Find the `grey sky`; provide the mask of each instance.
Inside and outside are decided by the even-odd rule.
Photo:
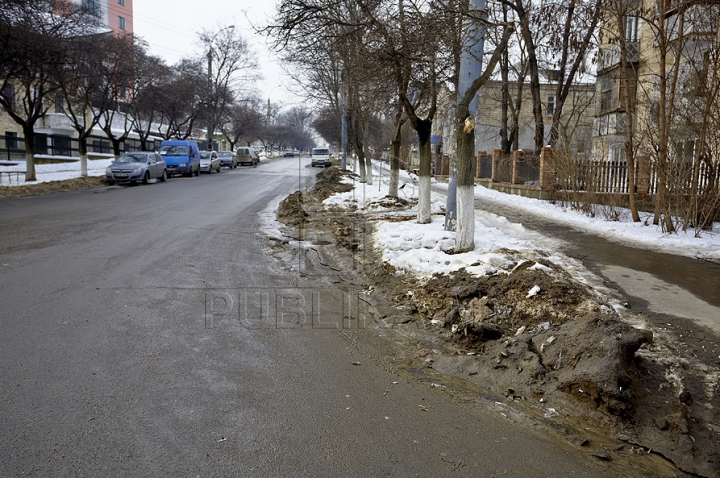
[[[164,58],[168,64],[173,64],[184,56],[200,54],[203,49],[199,41],[198,33],[204,29],[217,31],[229,25],[234,25],[246,39],[257,55],[264,78],[258,85],[262,98],[287,104],[298,102],[297,98],[283,86],[277,86],[289,81],[283,73],[276,56],[270,52],[264,38],[254,32],[253,25],[264,25],[271,19],[275,9],[275,3],[271,1],[251,0],[134,0],[133,5],[134,28],[135,34],[146,40],[150,46],[150,53]]]

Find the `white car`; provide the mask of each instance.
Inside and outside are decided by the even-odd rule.
[[[328,167],[332,165],[330,158],[330,154],[329,149],[325,148],[314,148],[311,152],[311,167],[319,166]]]
[[[209,175],[212,171],[221,172],[221,163],[219,157],[215,151],[200,151],[200,172],[207,172]]]

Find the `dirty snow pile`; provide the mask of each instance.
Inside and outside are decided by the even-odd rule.
[[[445,197],[432,191],[431,200],[433,217],[430,224],[418,224],[411,215],[405,221],[377,221],[374,237],[374,244],[382,253],[382,259],[400,271],[410,272],[420,278],[428,278],[435,274],[448,274],[464,268],[470,274],[480,276],[501,271],[509,272],[520,260],[531,260],[542,257],[564,268],[583,275],[584,268],[576,261],[563,255],[552,252],[558,249],[557,241],[526,229],[520,224],[512,223],[503,217],[483,211],[475,211],[475,249],[469,253],[453,254],[455,232],[444,230],[444,219]],[[326,208],[355,206],[370,213],[386,213],[391,217],[395,209],[382,207],[382,200],[388,193],[388,182],[386,174],[380,181],[376,176],[373,186],[344,178],[344,181],[354,185],[353,191],[336,194],[322,202]],[[403,172],[403,180],[407,182],[400,194],[400,199],[417,200],[418,189],[416,179]],[[416,214],[417,208],[402,211],[406,217],[409,212]]]
[[[513,223],[502,217],[480,210],[475,212],[475,251],[453,255],[455,233],[443,230],[445,197],[433,191],[431,197],[433,218],[431,223],[422,225],[410,218],[405,221],[378,221],[374,237],[376,247],[381,250],[383,259],[397,269],[413,273],[420,277],[429,277],[437,273],[446,274],[465,268],[467,272],[478,276],[507,269],[520,260],[542,257],[569,271],[579,272],[585,270],[575,260],[554,252],[558,250],[558,241],[526,229],[520,224]],[[497,202],[566,224],[608,239],[663,252],[716,260],[720,260],[720,235],[705,231],[699,239],[691,233],[664,234],[658,227],[646,224],[647,214],[641,223],[630,222],[628,213],[618,221],[609,221],[599,217],[591,218],[559,204],[497,192],[478,185],[475,189],[476,198]],[[386,169],[381,179],[375,175],[372,186],[346,177],[342,180],[355,185],[352,191],[333,195],[324,201],[325,207],[342,209],[354,206],[369,213],[392,215],[394,210],[385,208],[382,199],[388,194],[388,173]],[[417,177],[402,171],[400,199],[416,201],[418,193]],[[438,183],[433,178],[433,188],[447,188],[447,183]],[[715,230],[720,231],[720,223]],[[412,211],[404,210],[405,215]]]

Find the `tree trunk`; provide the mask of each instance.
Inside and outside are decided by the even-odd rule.
[[[527,49],[530,78],[531,78],[530,86],[533,103],[533,115],[535,122],[535,134],[534,138],[535,150],[535,154],[539,155],[541,150],[544,145],[544,120],[542,110],[542,105],[539,76],[539,68],[535,45],[530,27],[530,23],[529,17],[522,4],[522,0],[516,0],[515,9],[519,16],[521,33]]]
[[[402,112],[401,111],[396,114],[393,135],[390,145],[390,166],[389,189],[388,195],[397,199],[399,190],[400,151],[401,145]]]
[[[23,131],[23,135],[25,135],[25,181],[37,181],[37,177],[35,175],[35,145],[32,143],[35,139],[35,134],[27,131]]]
[[[367,119],[364,122],[363,134],[364,138],[363,145],[363,154],[365,159],[367,172],[366,173],[366,181],[368,185],[373,185],[373,180],[372,159],[370,155],[366,150],[367,146],[369,143],[369,123]]]
[[[514,29],[506,24],[501,41],[487,62],[485,70],[480,77],[476,78],[458,101],[456,108],[456,123],[455,127],[457,154],[457,227],[455,245],[455,252],[466,252],[474,249],[475,216],[474,211],[474,179],[475,153],[475,117],[470,114],[469,106],[480,88],[489,80],[503,52],[507,47],[507,42]]]
[[[34,130],[31,128],[22,128],[25,130],[23,132],[25,144],[26,170],[26,181],[37,181],[36,174],[34,156]]]
[[[509,115],[508,114],[510,106],[509,83],[509,54],[507,49],[503,52],[500,64],[501,80],[502,84],[501,99],[501,126],[500,130],[501,148],[505,154],[509,154],[510,150],[511,140],[509,137],[508,130]],[[507,23],[507,5],[502,3],[503,15],[503,21]]]
[[[431,222],[431,165],[432,161],[431,136],[432,121],[427,119],[423,120],[418,119],[416,132],[417,130],[419,141],[419,156],[420,160],[419,171],[418,213],[418,224],[425,224]]]
[[[467,159],[474,157],[475,137],[475,118],[470,114],[466,106],[462,105],[458,107],[456,122],[457,176],[457,206],[458,218],[456,231],[455,252],[466,252],[474,250],[474,235],[475,231],[474,210],[474,176],[472,168],[473,162]]]
[[[108,135],[109,138],[112,146],[114,158],[115,160],[119,159],[121,153],[120,152],[120,140],[114,136]]]
[[[635,157],[633,137],[634,131],[634,107],[630,95],[630,80],[629,76],[630,72],[627,62],[627,48],[626,39],[624,34],[624,15],[617,15],[617,27],[619,32],[623,32],[619,35],[621,68],[620,67],[622,102],[626,115],[625,138],[625,153],[628,171],[628,200],[633,222],[640,222],[639,211],[638,213],[635,191]]]
[[[88,177],[87,164],[87,137],[83,134],[78,134],[78,146],[80,157],[80,175],[84,178]]]

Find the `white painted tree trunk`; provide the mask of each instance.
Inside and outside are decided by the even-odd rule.
[[[390,171],[389,182],[389,190],[388,195],[396,198],[398,197],[399,179],[399,169],[391,167]]]
[[[357,162],[357,166],[359,169],[360,183],[366,183],[367,179],[366,173],[365,162],[361,159],[357,159],[356,162]]]
[[[474,250],[475,246],[474,241],[475,226],[474,207],[474,186],[464,185],[457,185],[457,211],[458,217],[456,233],[455,248],[455,252],[466,252]]]
[[[26,144],[26,181],[36,181],[36,173],[34,157],[34,153],[31,148],[29,150]]]
[[[366,156],[366,170],[367,168],[366,175],[366,182],[369,186],[373,184],[373,175],[372,162],[369,156]]]
[[[420,176],[419,179],[418,206],[418,224],[424,224],[431,222],[431,176]]]
[[[88,153],[82,153],[80,156],[80,171],[81,177],[86,178],[88,175],[87,154]]]

